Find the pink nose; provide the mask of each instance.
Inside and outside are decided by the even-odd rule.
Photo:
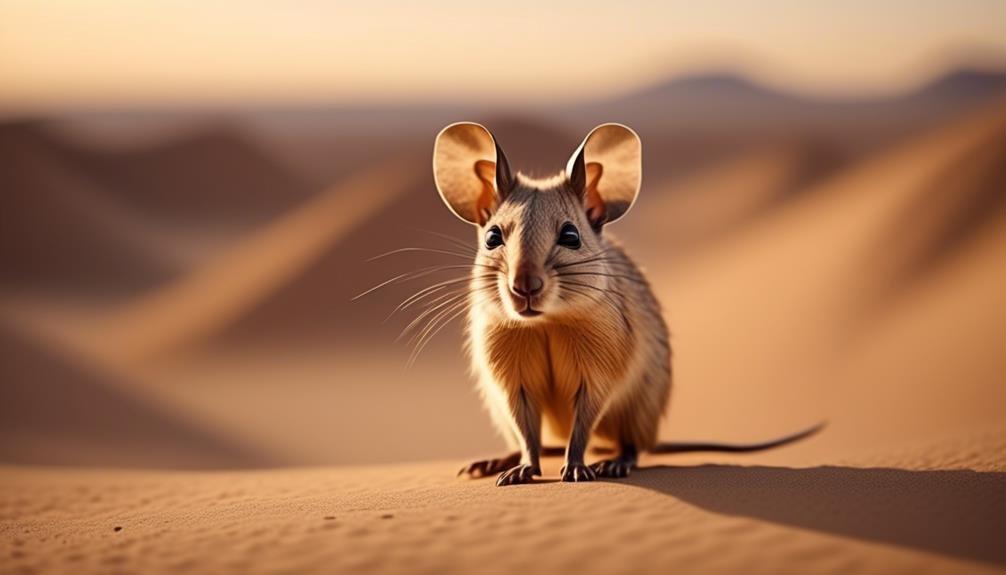
[[[536,274],[525,271],[517,274],[511,286],[511,290],[516,294],[525,297],[530,297],[536,295],[541,292],[544,284],[543,279]]]

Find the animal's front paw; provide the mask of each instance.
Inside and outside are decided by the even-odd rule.
[[[502,473],[497,480],[496,486],[502,486],[529,483],[532,481],[534,476],[541,476],[540,467],[527,464],[520,464]]]
[[[594,471],[583,463],[569,463],[561,469],[561,473],[562,481],[567,482],[575,482],[594,481],[597,477]]]
[[[500,473],[518,464],[520,460],[520,452],[515,452],[503,457],[472,462],[459,470],[458,476],[467,475],[473,478],[481,478]]]
[[[609,459],[597,462],[591,465],[591,469],[595,472],[598,477],[605,478],[622,478],[627,477],[634,466],[632,462],[620,459]]]

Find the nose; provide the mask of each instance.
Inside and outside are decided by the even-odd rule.
[[[516,294],[526,298],[536,295],[541,292],[544,284],[543,279],[538,275],[532,272],[526,271],[522,271],[516,275],[511,286],[511,290]]]

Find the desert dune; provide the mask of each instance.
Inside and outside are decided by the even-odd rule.
[[[72,466],[81,464],[135,467],[196,468],[214,467],[219,468],[250,467],[269,463],[267,459],[254,456],[236,442],[230,441],[184,414],[173,412],[165,401],[124,381],[117,381],[121,376],[70,353],[51,350],[53,346],[4,322],[0,327],[0,347],[4,369],[4,384],[0,389],[0,458],[7,462]]]
[[[702,430],[704,435],[730,428],[744,435],[797,426],[811,414],[836,421],[816,443],[842,445],[844,449],[870,449],[943,430],[965,429],[998,423],[1004,390],[997,375],[1003,364],[996,347],[1006,336],[1000,305],[1006,277],[998,263],[1005,248],[1002,213],[952,262],[955,269],[899,286],[898,298],[876,299],[890,288],[890,250],[900,247],[887,237],[906,209],[931,193],[930,182],[947,171],[958,170],[961,179],[993,177],[998,171],[986,165],[979,175],[968,173],[971,155],[997,141],[1006,128],[1003,105],[997,105],[932,131],[831,178],[753,223],[723,237],[697,257],[663,267],[655,255],[639,252],[660,286],[677,347],[678,393],[669,420],[669,435],[679,435],[681,429]],[[944,186],[942,193],[959,199],[960,189]],[[971,375],[961,378],[950,376],[950,365]],[[932,201],[928,208],[944,215],[944,206]],[[910,414],[903,407],[906,394],[912,396]],[[791,448],[793,453],[812,448],[809,443]],[[758,405],[759,418],[750,415],[751,405]]]
[[[641,197],[633,210],[634,224],[627,238],[644,245],[654,242],[667,246],[673,256],[690,256],[700,253],[704,244],[743,226],[776,207],[785,205],[796,195],[813,188],[814,184],[838,171],[847,162],[842,154],[828,145],[810,139],[761,147],[692,171],[683,176],[676,174],[663,179],[647,178],[647,196]],[[664,150],[656,150],[653,156],[664,155]]]
[[[5,207],[0,318],[0,572],[397,572],[993,573],[1006,571],[1006,427],[1004,421],[1006,250],[1006,105],[984,76],[949,76],[915,94],[878,102],[807,102],[722,78],[668,86],[555,114],[555,125],[515,113],[484,117],[516,166],[539,174],[562,167],[589,115],[641,123],[648,170],[640,203],[611,230],[641,262],[662,301],[675,348],[675,392],[661,432],[665,440],[758,441],[827,420],[822,433],[792,446],[763,453],[644,456],[641,469],[625,480],[573,485],[556,482],[560,459],[547,458],[541,482],[508,488],[454,476],[463,463],[502,451],[468,379],[459,324],[450,324],[410,367],[408,344],[394,339],[421,306],[384,320],[403,298],[436,280],[466,275],[466,245],[475,234],[442,206],[429,173],[430,143],[446,109],[335,114],[339,129],[274,115],[172,133],[139,146],[90,146],[80,132],[69,142],[35,126],[0,125],[0,171]],[[396,274],[439,264],[455,266],[352,299]],[[687,125],[724,110],[751,120],[732,133],[716,121]],[[674,103],[679,115],[653,116]],[[79,304],[87,293],[101,305]]]
[[[257,142],[254,134],[244,132],[241,128],[222,121],[216,124],[194,126],[163,141],[129,145],[110,143],[100,147],[86,142],[76,146],[72,131],[64,135],[64,151],[80,171],[103,183],[111,198],[148,219],[183,228],[230,227],[238,230],[247,229],[263,223],[295,206],[308,197],[309,187],[299,174],[274,157]]]
[[[160,473],[115,471],[81,471],[73,474],[41,468],[9,467],[0,469],[0,523],[3,563],[8,570],[140,571],[147,572],[368,572],[391,573],[545,572],[736,573],[864,572],[1001,573],[1006,563],[999,535],[1006,506],[1003,498],[1005,442],[999,437],[961,437],[962,443],[934,444],[899,459],[897,469],[851,460],[838,465],[798,467],[739,464],[683,466],[649,465],[624,481],[583,484],[543,483],[500,490],[489,481],[460,481],[449,474],[456,462],[278,471]]]
[[[168,279],[181,270],[181,264],[161,239],[144,228],[143,222],[123,206],[106,198],[100,184],[76,168],[41,125],[29,122],[0,125],[0,180],[3,221],[0,254],[3,264],[0,270],[6,291],[25,293],[70,292],[89,294],[91,298],[107,293],[134,294]]]

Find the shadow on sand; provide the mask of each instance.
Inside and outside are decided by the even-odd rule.
[[[802,469],[779,467],[720,465],[704,465],[692,467],[655,466],[641,468],[623,482],[663,493],[716,513],[743,516],[874,542],[888,543],[1006,566],[1006,473],[957,470],[913,471],[883,468],[819,467]]]

